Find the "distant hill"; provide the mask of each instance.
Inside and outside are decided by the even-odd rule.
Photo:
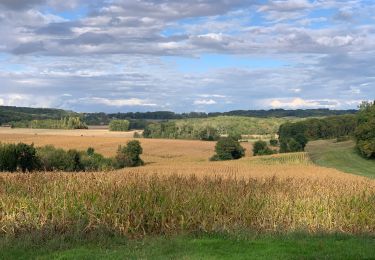
[[[17,122],[18,121],[24,121],[48,119],[60,119],[64,117],[69,116],[75,115],[76,116],[80,114],[70,111],[66,111],[61,109],[41,108],[18,107],[10,106],[0,106],[0,124],[5,124],[13,121]]]
[[[291,117],[301,118],[310,117],[318,117],[348,114],[355,114],[358,110],[340,110],[318,109],[308,109],[286,110],[282,109],[260,110],[238,110],[226,112],[221,112],[207,113],[201,112],[181,113],[181,114],[168,111],[142,112],[112,113],[86,113],[80,114],[72,111],[68,111],[60,109],[44,108],[14,107],[15,106],[0,106],[0,124],[5,124],[13,121],[25,121],[47,119],[60,119],[67,116],[80,116],[89,125],[93,125],[108,124],[111,119],[127,119],[138,120],[142,119],[147,120],[166,120],[177,119],[200,118],[204,118],[222,116],[239,116],[263,118],[267,118],[272,117],[276,118]]]

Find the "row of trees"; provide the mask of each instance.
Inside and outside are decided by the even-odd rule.
[[[317,117],[348,114],[355,114],[357,110],[340,110],[318,109],[302,109],[294,110],[274,109],[269,110],[238,110],[226,112],[211,112],[213,113],[198,112],[182,113],[180,114],[168,111],[142,112],[113,113],[109,114],[101,113],[85,113],[84,115],[85,121],[89,124],[107,124],[113,119],[137,120],[141,119],[156,120],[169,120],[178,119],[201,118],[205,118],[221,116],[243,116],[248,117],[269,118],[273,117],[277,118],[288,117],[297,117],[301,118],[310,117]]]
[[[65,117],[59,120],[49,119],[39,120],[25,121],[11,122],[11,127],[14,128],[28,128],[49,129],[86,129],[88,128],[86,124],[85,123],[81,121],[80,117]]]
[[[356,115],[343,115],[341,116],[335,116],[318,119],[310,119],[293,123],[285,123],[280,126],[279,131],[280,152],[283,153],[304,151],[306,145],[309,140],[340,138],[353,135],[358,125]]]
[[[214,141],[219,140],[220,136],[219,130],[209,125],[201,126],[190,124],[186,124],[178,125],[173,121],[168,121],[166,122],[162,122],[149,124],[145,129],[143,133],[143,137],[148,138],[156,138],[179,139],[194,139],[201,140]]]
[[[109,130],[112,131],[128,131],[130,126],[130,122],[127,120],[112,120],[109,125]]]
[[[140,166],[144,164],[140,156],[143,151],[139,141],[135,140],[128,142],[126,146],[119,146],[115,157],[111,158],[107,158],[100,154],[96,153],[93,148],[88,148],[87,151],[78,151],[73,149],[66,151],[60,148],[56,148],[52,145],[36,148],[32,145],[22,143],[16,144],[0,144],[0,171],[11,172],[20,171],[24,172],[41,171],[64,171],[68,172],[91,171],[99,171],[117,169],[128,167],[133,167]]]

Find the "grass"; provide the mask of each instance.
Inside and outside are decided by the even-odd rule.
[[[56,237],[48,240],[40,241],[26,237],[16,239],[0,241],[0,259],[7,259],[371,259],[375,254],[375,237],[367,236],[361,236],[357,237],[344,235],[320,235],[312,236],[304,234],[274,235],[235,236],[221,235],[209,235],[184,235],[169,237],[151,237],[134,240],[118,237],[110,237],[90,239],[71,239],[64,237]]]
[[[355,149],[355,144],[353,141],[337,142],[333,140],[320,140],[318,141],[310,142],[307,147],[306,150],[309,154],[313,162],[321,166],[333,168],[337,169],[344,172],[363,176],[375,179],[375,161],[365,159],[359,155]]]

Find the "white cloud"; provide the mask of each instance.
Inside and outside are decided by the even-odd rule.
[[[195,100],[194,103],[196,105],[212,105],[218,103],[212,99],[202,99],[200,100]]]
[[[97,97],[92,97],[90,98],[81,98],[80,101],[93,104],[99,104],[109,106],[119,107],[126,106],[145,106],[150,107],[157,106],[157,104],[153,103],[149,103],[148,101],[136,98],[124,99],[113,99]]]
[[[293,109],[300,108],[318,108],[322,107],[327,108],[335,108],[339,106],[341,104],[336,100],[306,100],[299,98],[295,98],[293,99],[275,99],[270,102],[270,106],[274,108],[289,108]]]

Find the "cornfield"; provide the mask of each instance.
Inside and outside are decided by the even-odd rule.
[[[272,232],[286,233],[296,231],[315,232],[337,232],[354,234],[365,233],[375,234],[375,181],[368,179],[313,165],[306,154],[301,153],[263,157],[253,157],[249,155],[237,161],[217,162],[209,162],[208,158],[213,154],[214,143],[194,141],[152,140],[141,140],[144,151],[142,158],[146,162],[146,166],[110,172],[88,173],[76,173],[0,174],[0,235],[10,236],[34,232],[57,234],[69,233],[82,234],[93,232],[106,232],[132,237],[139,237],[151,234],[174,234],[190,232],[232,232],[247,230],[263,233]],[[108,155],[120,144],[126,143],[126,138],[102,137],[20,135],[0,134],[0,141],[5,142],[34,142],[36,146],[50,144],[60,147],[81,149],[92,146],[99,152]],[[249,151],[252,147],[245,147]]]
[[[234,232],[240,230],[251,230],[257,232],[284,232],[302,231],[312,232],[375,233],[375,187],[373,182],[362,180],[349,182],[330,179],[313,180],[305,179],[279,179],[275,177],[262,180],[257,179],[210,177],[202,178],[172,175],[168,176],[131,174],[125,175],[117,173],[73,174],[60,173],[44,174],[1,176],[0,181],[0,233],[10,235],[34,232],[59,234],[68,232],[78,234],[90,232],[109,232],[130,237],[137,237],[153,234],[173,234],[187,232]]]

